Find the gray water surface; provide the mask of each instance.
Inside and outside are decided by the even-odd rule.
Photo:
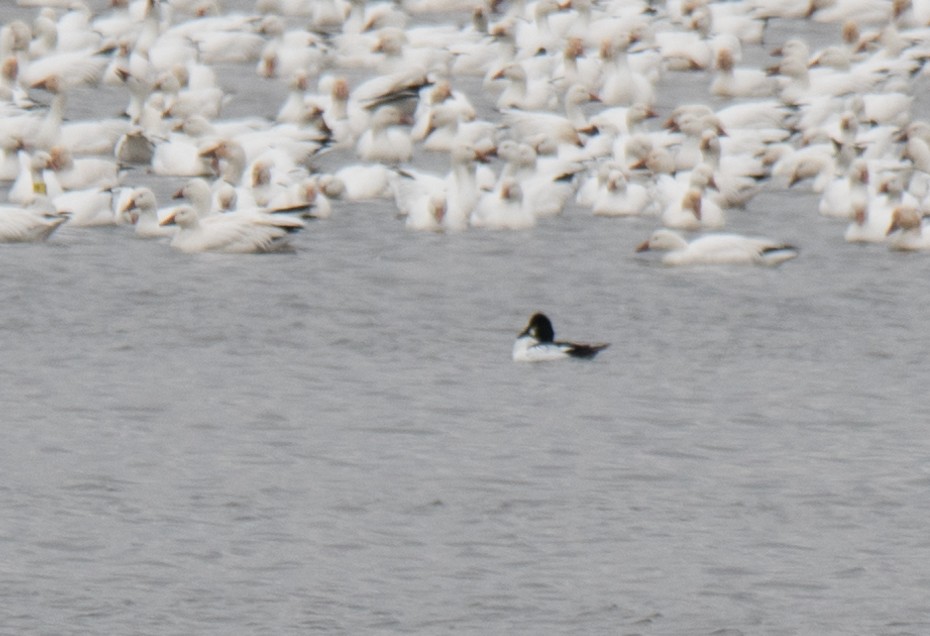
[[[665,268],[632,250],[654,228],[654,219],[596,219],[575,208],[526,232],[480,232],[441,236],[408,233],[389,204],[337,204],[333,216],[298,235],[294,254],[263,256],[182,255],[157,242],[135,240],[123,229],[62,228],[48,243],[0,248],[0,401],[4,433],[0,451],[0,632],[7,634],[299,634],[310,633],[621,634],[925,634],[930,632],[930,478],[926,368],[929,259],[844,243],[841,224],[816,214],[816,196],[772,189],[731,215],[728,228],[798,243],[802,256],[778,268]],[[534,310],[547,311],[561,337],[612,344],[593,362],[523,365],[510,362],[512,340]],[[253,79],[255,92],[272,85]]]

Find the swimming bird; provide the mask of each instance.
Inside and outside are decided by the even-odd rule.
[[[202,63],[211,65],[222,64],[247,64],[257,62],[266,44],[266,37],[273,38],[279,34],[276,28],[280,22],[268,15],[259,20],[256,16],[242,13],[231,13],[227,15],[199,15],[193,19],[179,20],[165,32],[166,37],[186,38],[196,48],[197,58]],[[172,2],[172,9],[177,12],[176,3]]]
[[[913,205],[902,205],[894,210],[892,214],[892,221],[886,232],[889,248],[896,251],[914,251],[930,249],[930,233],[923,233],[923,219],[921,214]]]
[[[89,188],[98,188],[105,189],[117,187],[120,181],[118,165],[114,160],[102,157],[85,157],[75,158],[71,150],[64,146],[55,145],[48,152],[49,157],[47,167],[57,181],[62,190],[77,190]],[[52,178],[51,174],[46,177]]]
[[[409,121],[400,110],[393,106],[383,106],[376,111],[372,118],[370,128],[361,135],[356,146],[358,156],[364,161],[391,164],[405,163],[411,159],[413,151],[413,145],[408,129],[402,125]]]
[[[210,184],[203,178],[195,177],[185,182],[172,196],[173,199],[185,199],[195,210],[200,218],[206,218],[212,214],[220,212],[218,205],[214,205],[215,194],[211,188]]]
[[[256,66],[256,73],[263,78],[291,77],[300,70],[307,70],[317,74],[324,68],[324,62],[326,55],[324,46],[320,36],[305,29],[285,30],[265,45]]]
[[[674,177],[662,173],[657,180],[657,193],[661,202],[660,217],[662,224],[668,228],[687,230],[716,229],[723,227],[725,220],[723,210],[711,195],[715,188],[713,168],[703,162],[690,171],[680,172]]]
[[[731,234],[717,233],[700,236],[689,243],[680,234],[664,228],[656,231],[645,241],[636,248],[636,252],[653,251],[667,251],[661,261],[667,265],[694,265],[727,264],[762,265],[773,266],[798,256],[798,250],[793,246],[764,239]]]
[[[605,162],[598,171],[598,185],[591,204],[593,214],[600,216],[638,216],[648,212],[652,204],[652,193],[645,185],[635,182],[631,182],[621,166],[614,165],[610,162]]]
[[[260,253],[286,251],[290,249],[289,236],[306,226],[299,218],[291,215],[265,214],[252,211],[244,211],[213,215],[201,220],[192,206],[181,205],[159,223],[163,226],[175,224],[179,229],[171,241],[171,246],[179,251],[191,253],[211,251],[229,253]]]
[[[524,196],[523,190],[518,181],[511,177],[507,177],[494,191],[486,193],[478,200],[477,205],[469,219],[471,226],[493,229],[528,229],[536,224],[536,216]]]
[[[551,138],[559,144],[572,144],[576,146],[583,146],[579,133],[589,130],[589,123],[581,108],[583,104],[593,101],[599,101],[598,97],[579,83],[568,88],[564,96],[565,116],[548,111],[533,111],[514,109],[503,109],[500,125],[516,139],[528,139],[541,135]]]
[[[513,62],[508,64],[491,77],[496,80],[504,79],[508,81],[496,102],[497,108],[502,110],[512,108],[532,111],[539,110],[554,109],[557,105],[557,98],[551,83],[547,77],[539,76],[531,76],[521,62]]]
[[[53,196],[61,193],[60,191],[49,193],[48,186],[44,176],[44,172],[50,160],[50,155],[44,151],[38,151],[32,154],[25,150],[19,150],[17,154],[19,163],[19,172],[9,190],[7,197],[9,202],[19,205],[28,205],[40,197],[48,195]]]
[[[586,344],[558,341],[554,340],[555,334],[551,321],[545,314],[537,312],[530,319],[526,327],[518,336],[514,344],[512,355],[514,361],[526,362],[545,361],[572,358],[590,359],[602,350],[608,347],[610,343]]]
[[[371,164],[367,163],[356,163],[344,166],[337,171],[334,176],[344,183],[344,199],[351,201],[356,201],[386,198],[392,195],[391,183],[394,173],[388,166],[378,163]]]
[[[656,97],[654,72],[660,58],[655,57],[656,64],[648,63],[642,68],[634,68],[628,49],[633,45],[631,33],[617,35],[615,39],[606,39],[601,42],[600,53],[603,69],[600,89],[598,93],[600,100],[606,105],[630,105],[636,103],[642,103],[651,106],[656,103]]]
[[[736,67],[736,59],[740,54],[738,49],[739,41],[734,37],[731,42],[727,37],[722,39],[726,41],[726,45],[720,44],[716,53],[715,62],[717,71],[709,87],[711,94],[723,98],[747,98],[769,96],[775,92],[776,86],[775,80],[762,69],[751,67]]]
[[[289,92],[286,99],[279,109],[275,119],[276,123],[306,124],[311,119],[315,109],[307,103],[306,96],[309,85],[309,76],[304,70],[298,70],[289,82]]]
[[[0,242],[29,242],[44,241],[62,224],[68,220],[69,215],[65,212],[57,212],[47,199],[43,198],[26,207],[6,206],[0,207]]]
[[[844,237],[847,242],[854,243],[878,243],[885,242],[889,229],[892,223],[892,216],[896,208],[905,204],[904,184],[900,175],[891,175],[888,179],[882,182],[877,191],[875,197],[871,195],[860,201],[856,202],[851,215],[852,219],[847,226]]]
[[[49,149],[60,137],[66,104],[66,92],[60,89],[60,84],[56,75],[45,79],[41,87],[33,84],[33,88],[42,88],[52,93],[52,98],[47,109],[40,113],[29,110],[14,109],[6,112],[0,122],[0,143],[4,148],[17,147],[26,147],[40,149]]]
[[[58,194],[52,194],[54,190],[50,185],[48,189],[50,199],[55,207],[60,212],[67,212],[69,216],[69,225],[79,227],[106,226],[120,224],[124,220],[116,213],[115,202],[119,199],[122,189],[118,187],[102,189],[94,187],[78,190],[62,191],[58,189]]]
[[[149,187],[139,187],[130,191],[128,196],[119,204],[119,214],[122,220],[127,221],[134,226],[134,234],[140,238],[161,238],[172,237],[178,231],[176,226],[160,226],[160,221],[168,216],[173,209],[158,210],[154,192]]]
[[[527,143],[504,140],[497,148],[498,157],[504,160],[505,164],[498,178],[495,190],[500,191],[503,183],[512,176],[519,185],[526,204],[536,218],[549,218],[561,214],[568,202],[575,194],[578,179],[575,177],[584,171],[584,166],[579,162],[565,161],[557,157],[546,157],[541,159],[536,147]],[[544,145],[551,140],[541,139],[539,147],[545,149]]]
[[[440,224],[442,230],[462,230],[467,227],[469,218],[477,203],[480,195],[477,180],[477,162],[482,160],[481,156],[473,145],[463,142],[457,142],[451,152],[451,170],[444,175],[416,170],[400,170],[395,172],[390,185],[399,214],[407,217],[407,228],[437,230],[436,224]]]

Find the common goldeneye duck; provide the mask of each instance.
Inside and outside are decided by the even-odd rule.
[[[518,335],[513,348],[513,361],[541,361],[554,360],[572,357],[589,359],[594,357],[598,352],[608,347],[608,343],[598,344],[585,344],[555,341],[552,324],[548,317],[541,313],[534,313],[525,329]]]

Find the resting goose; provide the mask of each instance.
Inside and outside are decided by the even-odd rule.
[[[719,46],[715,58],[716,73],[709,87],[711,94],[724,98],[747,98],[769,96],[776,92],[776,81],[762,69],[747,67],[737,67],[735,62],[740,53],[735,49],[739,46],[738,39],[734,42]]]
[[[653,251],[664,251],[669,252],[662,257],[662,262],[667,265],[692,265],[733,264],[774,266],[797,256],[799,251],[793,246],[764,239],[748,237],[734,234],[709,234],[698,237],[689,243],[682,236],[668,229],[659,229],[648,239],[637,247],[636,252]]]
[[[526,69],[520,62],[511,62],[493,75],[491,79],[504,79],[508,82],[496,101],[497,109],[505,109],[512,108],[531,111],[536,110],[553,110],[557,105],[557,97],[552,84],[547,76],[537,76],[531,78]]]
[[[457,142],[450,152],[451,168],[445,175],[413,170],[396,171],[391,181],[391,187],[399,214],[407,217],[407,227],[413,229],[434,229],[433,224],[439,224],[443,230],[464,230],[480,196],[477,180],[477,162],[484,159],[472,144]]]
[[[118,186],[120,181],[118,164],[111,159],[100,157],[89,157],[75,158],[67,147],[55,145],[49,151],[49,158],[47,168],[51,170],[63,190],[75,190],[91,188],[109,189]]]
[[[404,125],[408,120],[398,108],[387,105],[379,108],[374,114],[370,123],[370,128],[363,133],[359,139],[356,148],[357,154],[363,161],[390,164],[404,163],[411,159],[413,151],[413,144],[409,130]]]
[[[177,225],[179,229],[171,241],[171,247],[183,252],[259,253],[285,251],[290,249],[289,236],[304,227],[304,222],[295,216],[258,213],[252,211],[213,215],[202,220],[191,206],[181,205],[160,222],[162,226]]]
[[[149,187],[141,187],[132,190],[127,198],[122,203],[119,209],[120,217],[134,226],[135,235],[140,238],[162,238],[174,236],[178,228],[171,226],[161,226],[160,221],[168,216],[172,210],[158,211],[154,192]]]
[[[470,218],[470,224],[474,227],[478,227],[490,229],[510,229],[515,230],[531,228],[536,224],[536,216],[525,198],[519,182],[512,178],[506,178],[495,191],[486,194],[482,196]]]
[[[62,224],[68,220],[68,212],[56,212],[46,199],[42,199],[27,207],[4,206],[0,208],[0,242],[29,242],[44,241]]]
[[[916,251],[930,249],[930,233],[923,233],[923,218],[913,205],[905,205],[894,209],[892,216],[892,220],[887,232],[889,249],[900,251]]]
[[[593,214],[599,216],[636,216],[646,214],[651,208],[653,202],[652,194],[647,187],[640,183],[631,182],[622,167],[606,163],[599,169],[598,180],[598,186],[591,204]]]

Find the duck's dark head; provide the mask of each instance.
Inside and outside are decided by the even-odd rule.
[[[520,335],[520,337],[529,335],[541,342],[552,342],[554,339],[554,330],[551,322],[545,314],[537,312],[531,317],[527,326]]]

